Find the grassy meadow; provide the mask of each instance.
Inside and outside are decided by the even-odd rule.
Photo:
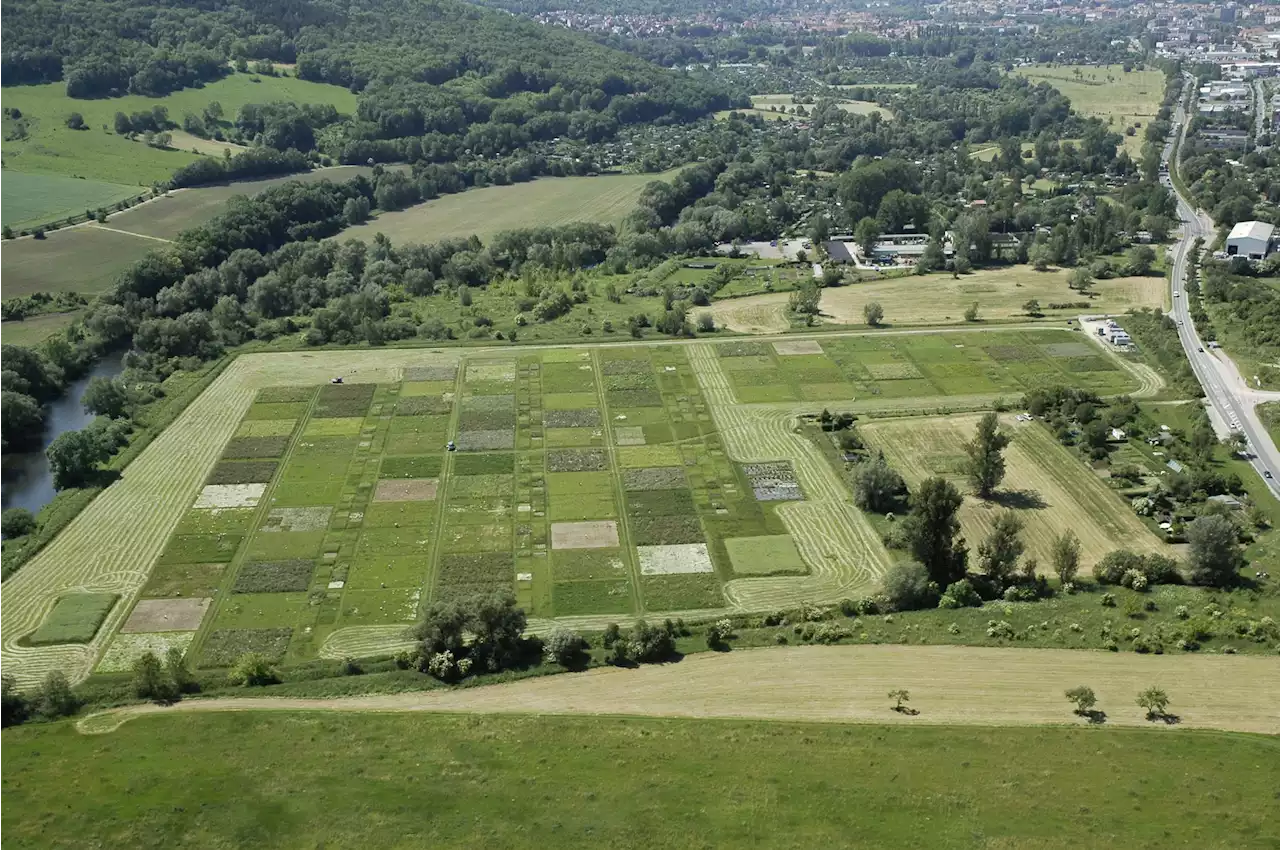
[[[16,230],[96,209],[139,195],[143,187],[104,182],[97,180],[45,174],[31,174],[13,170],[6,167],[0,179],[0,222]]]
[[[1280,781],[1280,753],[1273,738],[1228,733],[1114,729],[926,727],[608,718],[321,714],[297,713],[176,715],[138,719],[105,736],[80,736],[68,722],[5,730],[5,841],[15,848],[100,846],[307,847],[692,847],[970,847],[1265,848],[1280,842],[1271,793]]]
[[[1045,81],[1069,98],[1074,109],[1085,115],[1101,118],[1115,132],[1124,134],[1124,148],[1136,162],[1140,160],[1146,124],[1157,116],[1164,93],[1165,78],[1163,73],[1155,69],[1125,72],[1122,65],[1062,65],[1050,64],[1019,68],[1015,72],[1033,82]],[[1134,135],[1125,135],[1126,128],[1135,127]]]
[[[501,231],[537,226],[555,226],[580,221],[617,225],[633,209],[641,191],[651,182],[669,178],[673,172],[662,174],[610,174],[593,177],[542,178],[531,182],[481,188],[439,198],[400,211],[380,213],[371,222],[345,230],[342,238],[371,239],[375,233],[385,233],[394,243],[411,242],[428,243],[451,237],[467,237],[474,234],[484,240]]]
[[[49,232],[42,241],[28,238],[6,242],[0,257],[0,272],[3,276],[6,298],[40,292],[73,291],[92,295],[110,287],[120,273],[185,230],[205,223],[221,212],[227,200],[235,195],[251,195],[291,180],[344,180],[372,170],[362,166],[321,169],[296,175],[235,182],[171,191],[162,197],[112,215],[104,227],[91,223]]]
[[[331,103],[344,115],[355,111],[356,95],[344,88],[287,77],[265,77],[237,73],[199,88],[185,89],[156,99],[137,95],[91,100],[68,98],[63,83],[6,87],[4,100],[6,109],[19,109],[26,124],[26,137],[5,141],[1,152],[6,176],[10,171],[96,180],[127,186],[146,186],[167,180],[177,168],[196,160],[199,155],[184,149],[159,150],[114,134],[114,113],[130,113],[162,106],[168,110],[170,120],[180,125],[185,113],[199,114],[212,101],[220,102],[229,123],[244,104],[282,100],[303,103]],[[15,209],[6,209],[5,222],[32,219],[37,208],[19,203]],[[74,112],[82,114],[88,129],[74,131],[66,126],[67,117]],[[5,118],[6,139],[14,129],[14,119]],[[83,211],[83,205],[69,207],[69,212]]]

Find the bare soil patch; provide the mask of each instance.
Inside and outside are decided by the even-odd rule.
[[[316,507],[277,508],[271,510],[260,530],[264,532],[293,532],[322,531],[327,528],[332,508],[326,506]]]
[[[263,483],[252,483],[248,484],[212,484],[204,486],[193,505],[194,509],[214,509],[255,507],[264,493],[267,485]]]
[[[714,569],[705,543],[637,546],[641,575],[667,575],[701,573],[713,573]]]
[[[190,632],[197,630],[212,600],[208,598],[188,598],[184,599],[145,599],[138,602],[130,616],[120,631],[124,633],[141,633],[177,631]]]
[[[781,340],[773,343],[773,348],[778,355],[783,356],[823,354],[823,350],[820,343],[815,340]]]
[[[378,481],[373,498],[374,502],[429,501],[437,499],[438,479],[386,479]]]
[[[578,549],[615,548],[620,544],[616,520],[599,521],[561,522],[553,523],[551,529],[553,549]]]

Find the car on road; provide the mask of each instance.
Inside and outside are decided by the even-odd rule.
[[[1204,353],[1205,349],[1201,346],[1197,348],[1198,352],[1203,353]]]
[[[1176,290],[1171,294],[1176,298],[1180,296],[1180,292]]]
[[[1263,473],[1264,478],[1269,479],[1273,478],[1272,472],[1269,470],[1264,470]]]

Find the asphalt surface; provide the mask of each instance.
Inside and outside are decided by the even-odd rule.
[[[1212,219],[1202,211],[1198,210],[1180,193],[1167,174],[1160,179],[1175,194],[1181,225],[1181,238],[1175,247],[1171,284],[1174,296],[1172,314],[1176,321],[1182,347],[1209,401],[1233,432],[1241,432],[1247,437],[1249,462],[1275,496],[1280,499],[1280,453],[1255,411],[1255,405],[1270,395],[1251,390],[1239,376],[1237,369],[1220,361],[1228,361],[1227,355],[1219,349],[1208,349],[1195,328],[1184,289],[1191,245],[1198,237],[1211,242],[1215,231]],[[1171,162],[1175,135],[1185,132],[1187,120],[1181,104],[1175,114],[1174,128],[1163,154],[1165,162]]]

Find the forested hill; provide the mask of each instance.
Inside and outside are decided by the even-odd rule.
[[[300,78],[340,85],[372,95],[362,99],[359,118],[380,126],[365,135],[383,139],[457,130],[456,124],[490,120],[499,102],[514,99],[501,123],[550,112],[606,123],[688,119],[729,105],[725,95],[698,81],[663,69],[575,34],[452,0],[131,0],[12,0],[6,3],[2,74],[4,85],[65,81],[71,97],[94,98],[129,93],[156,96],[219,78],[238,60],[297,64]]]

